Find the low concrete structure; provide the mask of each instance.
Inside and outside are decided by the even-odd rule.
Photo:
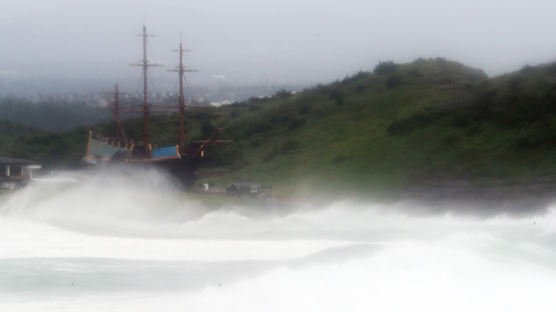
[[[41,169],[42,165],[36,161],[21,159],[6,157],[0,157],[0,189],[7,190],[12,190],[17,188],[27,183],[33,176],[34,172]]]
[[[239,182],[230,184],[226,188],[226,195],[235,196],[248,196],[262,198],[266,198],[271,196],[272,188],[269,186],[265,186],[254,183]]]

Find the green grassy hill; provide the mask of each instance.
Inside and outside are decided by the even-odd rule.
[[[250,101],[222,108],[228,115],[213,121],[217,125],[226,128],[226,135],[236,140],[234,145],[217,151],[219,163],[231,170],[225,175],[204,179],[224,183],[236,180],[252,180],[275,185],[285,194],[304,186],[316,187],[334,192],[360,192],[394,190],[421,183],[468,181],[475,183],[490,183],[496,181],[522,181],[556,176],[556,134],[553,130],[556,125],[556,66],[527,67],[518,72],[489,80],[481,71],[441,59],[417,61],[403,65],[384,63],[378,66],[374,73],[361,73],[326,86],[320,86],[294,95],[280,94],[270,99]]]
[[[15,122],[0,120],[0,156],[5,156],[43,161],[47,168],[63,167],[66,168],[80,166],[80,160],[86,148],[86,140],[87,130],[83,128],[60,134],[41,131]]]
[[[556,64],[524,68],[517,72],[489,79],[482,71],[442,59],[421,59],[409,64],[398,65],[387,62],[379,64],[373,72],[361,72],[341,80],[293,94],[283,91],[269,98],[257,98],[215,109],[220,115],[197,110],[189,113],[188,138],[208,137],[216,127],[225,128],[223,138],[234,139],[233,144],[210,147],[211,159],[203,166],[201,182],[213,182],[221,186],[234,181],[252,181],[273,185],[275,194],[287,196],[300,190],[334,193],[358,193],[396,191],[414,185],[462,181],[480,184],[504,181],[523,182],[556,177]],[[22,154],[30,153],[52,160],[59,156],[60,163],[74,163],[76,155],[83,156],[86,129],[60,135],[29,135],[17,150]],[[175,144],[177,135],[177,115],[152,117],[152,142],[162,145]],[[140,136],[141,122],[136,119],[125,123],[129,137]],[[108,134],[113,132],[113,125],[100,125],[94,130]]]

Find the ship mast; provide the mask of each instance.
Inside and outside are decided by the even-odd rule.
[[[119,100],[119,95],[118,84],[115,84],[114,99],[113,112],[115,123],[117,133],[117,137],[121,142],[122,140],[124,144],[127,143],[127,138],[124,130],[121,124],[120,116],[119,111],[120,113]]]
[[[154,37],[154,35],[148,34],[144,24],[142,34],[136,35],[142,37],[143,43],[143,57],[139,64],[134,64],[134,66],[138,66],[142,67],[143,73],[143,114],[144,120],[143,139],[146,153],[150,155],[151,146],[149,126],[150,107],[148,101],[148,67],[159,67],[163,65],[149,63],[147,56],[147,37]]]
[[[186,68],[183,63],[183,52],[190,52],[190,50],[184,50],[181,40],[180,42],[179,49],[173,51],[180,53],[179,54],[179,64],[176,69],[170,70],[168,71],[177,72],[179,76],[180,93],[178,101],[179,111],[179,146],[180,152],[184,150],[185,146],[185,105],[184,86],[185,72],[194,72],[198,71]]]
[[[116,132],[116,138],[119,143],[127,144],[127,137],[121,123],[120,112],[123,110],[120,108],[119,95],[119,91],[118,84],[115,85],[113,94],[114,96],[113,100],[108,94],[108,93],[104,91],[106,100],[108,104],[107,110],[109,108],[112,112],[114,120]]]

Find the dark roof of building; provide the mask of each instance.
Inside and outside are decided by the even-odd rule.
[[[0,155],[0,164],[7,165],[40,165],[40,162],[31,160],[21,159],[14,158],[8,157],[1,157]]]
[[[248,182],[235,182],[230,184],[229,183],[228,187],[235,185],[235,186],[240,187],[264,187],[261,184]]]

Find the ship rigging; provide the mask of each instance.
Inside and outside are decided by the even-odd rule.
[[[143,56],[139,63],[131,65],[141,67],[143,79],[143,101],[142,106],[133,106],[121,107],[120,102],[120,92],[117,84],[115,85],[113,100],[109,99],[109,108],[112,112],[116,129],[114,137],[102,137],[98,135],[95,138],[90,130],[89,135],[86,154],[83,160],[88,165],[94,166],[105,163],[137,163],[152,164],[168,170],[189,184],[195,180],[195,170],[200,160],[204,158],[206,149],[214,143],[230,142],[225,140],[217,140],[223,129],[216,129],[211,137],[203,140],[192,141],[187,144],[185,131],[186,127],[185,113],[186,109],[204,109],[210,107],[204,106],[187,105],[184,93],[185,72],[197,72],[185,66],[183,61],[184,53],[191,51],[184,49],[181,41],[177,50],[179,58],[178,66],[167,71],[178,73],[179,81],[179,95],[177,105],[153,105],[149,102],[148,83],[148,71],[150,67],[161,67],[162,65],[151,63],[147,56],[147,39],[154,36],[147,33],[147,28],[143,25],[143,32],[137,36],[142,37],[142,51]],[[172,146],[153,147],[150,135],[150,112],[177,112],[179,117],[179,124],[177,144]],[[143,113],[143,133],[142,140],[137,143],[127,136],[121,121],[120,112],[135,113]]]

